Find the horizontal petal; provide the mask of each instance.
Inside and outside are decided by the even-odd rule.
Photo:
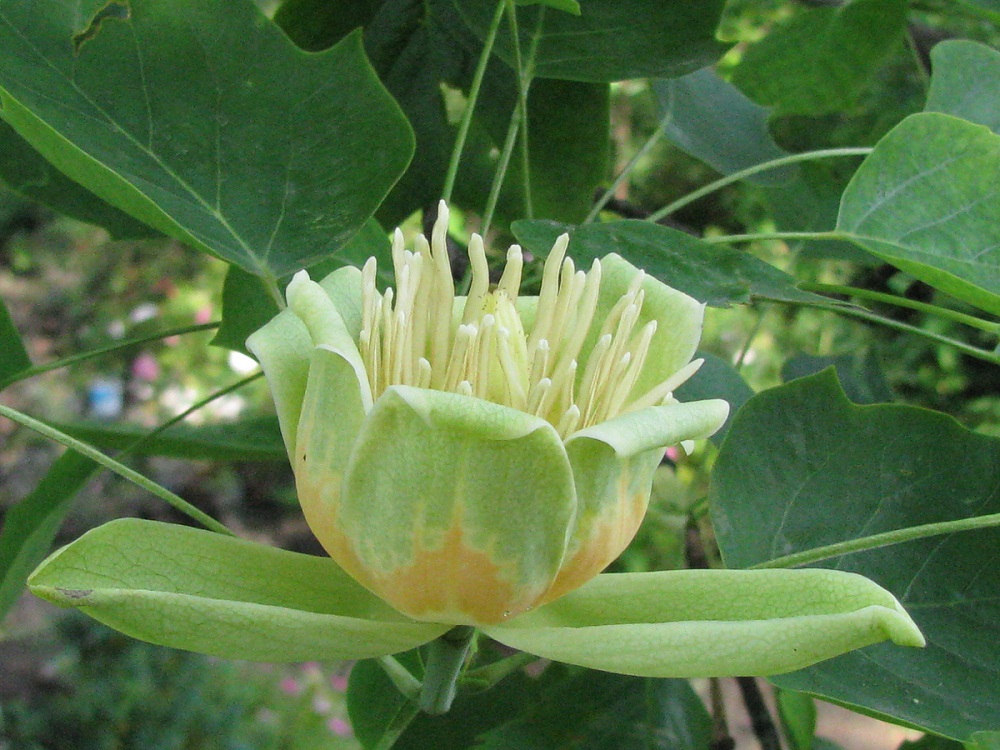
[[[567,446],[582,440],[598,441],[611,447],[619,458],[625,458],[656,448],[665,448],[687,440],[703,439],[712,435],[724,424],[729,412],[729,403],[719,399],[707,400],[650,407],[622,415],[576,432],[567,439]]]
[[[530,607],[552,582],[562,559],[568,527],[576,506],[570,467],[558,434],[548,422],[516,410],[457,394],[395,386],[381,395],[367,419],[351,457],[337,524],[344,543],[330,554],[356,578],[401,611],[421,619],[460,624],[498,622]]]
[[[260,362],[276,405],[282,435],[290,457],[294,456],[294,446],[302,404],[305,394],[313,341],[306,326],[295,312],[285,309],[247,339],[247,348]],[[356,340],[360,326],[361,274],[355,267],[344,267],[327,276],[320,284],[335,307],[340,310],[340,318],[349,339]]]
[[[124,518],[101,526],[50,556],[29,578],[29,587],[37,595],[62,606],[72,606],[129,635],[154,643],[222,657],[263,661],[290,661],[367,658],[409,649],[438,637],[447,627],[409,621],[352,580],[332,560],[298,554],[194,528]]]
[[[509,646],[555,660],[613,672],[652,677],[694,677],[777,674],[798,669],[845,652],[888,639],[905,646],[924,646],[923,636],[892,594],[859,575],[830,570],[691,570],[650,573],[602,575],[567,596],[504,625],[485,629],[489,636]]]

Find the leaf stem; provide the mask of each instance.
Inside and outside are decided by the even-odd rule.
[[[1000,526],[1000,513],[986,515],[950,521],[924,524],[831,544],[791,554],[753,565],[749,569],[780,568],[787,568],[810,564],[847,554],[871,550],[924,538],[960,532],[991,528]]]
[[[373,750],[390,750],[399,738],[407,729],[419,712],[419,706],[414,702],[408,701],[402,704],[379,740],[373,747]]]
[[[0,414],[90,459],[166,501],[175,508],[212,531],[232,536],[233,532],[219,522],[170,491],[148,478],[82,441],[10,407],[0,404]]]
[[[672,107],[660,121],[659,125],[625,166],[601,197],[595,203],[582,223],[588,224],[596,220],[604,206],[613,198],[621,184],[628,179],[641,160],[663,136],[673,117]],[[671,89],[671,98],[673,93]]]
[[[450,160],[442,194],[442,198],[446,203],[450,203],[462,155],[469,131],[483,80],[506,6],[506,0],[499,0],[484,43],[483,49],[478,62],[470,88],[465,110],[462,117]]]
[[[656,222],[695,201],[730,184],[740,181],[761,172],[800,162],[836,157],[863,156],[871,153],[873,147],[849,147],[818,150],[789,155],[755,165],[733,173],[708,184],[682,197],[650,215],[649,221]]]
[[[402,695],[408,700],[412,701],[416,700],[421,690],[421,683],[396,659],[390,655],[378,657],[377,662]]]
[[[475,631],[472,626],[456,626],[429,644],[428,656],[423,685],[419,700],[419,707],[428,714],[438,715],[448,712],[455,697],[457,681],[465,662]]]
[[[749,234],[725,235],[701,237],[702,241],[711,244],[720,244],[774,240],[792,240],[796,241],[823,240],[849,240],[850,236],[835,230],[823,232],[797,231],[783,231]]]
[[[1000,355],[968,344],[956,339],[873,313],[863,308],[844,304],[829,304],[814,302],[771,299],[771,301],[821,309],[856,318],[921,337],[950,346],[970,356],[995,364],[1000,364]]]
[[[461,684],[474,690],[488,690],[511,674],[531,663],[538,661],[538,657],[525,652],[521,652],[479,668],[470,671],[461,678]]]
[[[512,114],[504,144],[491,187],[484,213],[481,234],[485,237],[489,231],[502,186],[518,136],[522,128],[522,117],[526,117],[526,112],[518,104]],[[538,24],[523,69],[519,67],[517,73],[519,92],[523,90],[525,98],[533,76],[534,63],[544,12],[540,11]],[[527,132],[527,121],[524,125],[525,141]],[[526,201],[530,201],[530,191],[525,196]],[[513,0],[504,0],[505,3],[514,4]]]
[[[915,310],[955,321],[995,335],[1000,333],[1000,323],[990,321],[940,306],[921,302],[903,297],[855,287],[821,283],[802,282],[798,284],[800,289],[831,295],[842,295],[875,301]]]
[[[159,332],[145,336],[124,340],[111,345],[84,352],[51,362],[29,368],[19,372],[0,383],[0,390],[20,381],[40,374],[72,365],[108,354],[119,350],[170,337],[219,328],[220,322],[209,323],[186,326]]]
[[[533,209],[531,197],[528,128],[527,91],[531,81],[531,71],[526,70],[522,60],[520,39],[515,0],[504,0],[511,32],[517,78],[517,90],[518,98],[517,102],[522,179],[522,189],[524,193],[526,219],[533,219]]]

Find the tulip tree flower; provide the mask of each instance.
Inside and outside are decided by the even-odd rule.
[[[672,392],[696,372],[701,361],[691,361],[702,330],[703,304],[655,280],[614,254],[576,271],[562,236],[546,258],[538,297],[520,295],[523,253],[512,246],[500,281],[492,288],[482,239],[470,240],[471,280],[468,296],[456,296],[445,241],[449,213],[443,203],[430,242],[419,236],[409,252],[397,229],[392,250],[396,287],[379,292],[374,258],[362,269],[343,267],[318,283],[301,271],[287,287],[288,307],[247,340],[269,383],[306,520],[333,562],[264,548],[206,532],[121,522],[93,531],[43,563],[30,581],[36,594],[78,607],[137,637],[209,653],[255,659],[357,658],[388,654],[433,641],[451,658],[450,686],[474,628],[513,648],[573,664],[633,675],[667,677],[766,675],[790,671],[885,639],[916,647],[924,644],[919,631],[892,594],[859,575],[830,570],[690,570],[625,574],[601,574],[632,540],[647,510],[652,478],[666,447],[708,437],[724,423],[729,406],[719,399],[680,404]],[[160,538],[190,553],[165,557],[154,548]],[[216,579],[189,562],[191,556],[215,560]],[[450,694],[447,683],[432,709],[446,709]],[[169,576],[153,569],[163,559],[177,569]],[[435,678],[433,649],[424,687]],[[196,611],[198,628],[182,629]]]

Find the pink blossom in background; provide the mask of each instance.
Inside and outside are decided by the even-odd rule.
[[[680,457],[681,453],[680,449],[676,446],[671,446],[666,449],[666,457],[671,461],[676,463]]]
[[[196,324],[205,324],[211,322],[213,310],[211,306],[207,305],[196,311],[194,319]]]
[[[302,686],[294,677],[285,677],[280,683],[280,687],[281,691],[289,695],[297,695],[302,691]]]
[[[348,674],[336,674],[331,677],[330,682],[332,688],[336,691],[341,693],[346,692],[348,684]]]
[[[148,352],[142,352],[133,360],[131,368],[131,375],[137,380],[151,382],[156,380],[160,374],[160,368],[155,356]]]
[[[338,736],[345,737],[351,736],[353,732],[349,724],[343,718],[332,718],[326,723],[331,732]]]

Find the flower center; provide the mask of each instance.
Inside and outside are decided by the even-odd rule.
[[[601,277],[601,263],[595,259],[589,271],[576,271],[573,261],[565,256],[569,235],[559,237],[546,260],[533,320],[522,320],[522,309],[529,319],[532,307],[518,304],[524,254],[517,244],[508,249],[506,267],[496,287],[490,290],[489,269],[481,236],[473,235],[469,244],[472,284],[463,305],[457,300],[446,243],[449,213],[442,201],[430,242],[418,235],[413,252],[405,249],[401,231],[394,233],[392,255],[397,287],[380,294],[375,286],[376,260],[370,257],[363,270],[363,309],[359,345],[374,399],[391,385],[406,385],[452,392],[487,400],[539,416],[552,424],[562,436],[629,411],[663,402],[694,370],[689,366],[631,402],[629,397],[641,372],[657,325],[655,320],[638,327],[644,296],[641,271],[607,315],[589,352],[582,352],[597,309]]]

